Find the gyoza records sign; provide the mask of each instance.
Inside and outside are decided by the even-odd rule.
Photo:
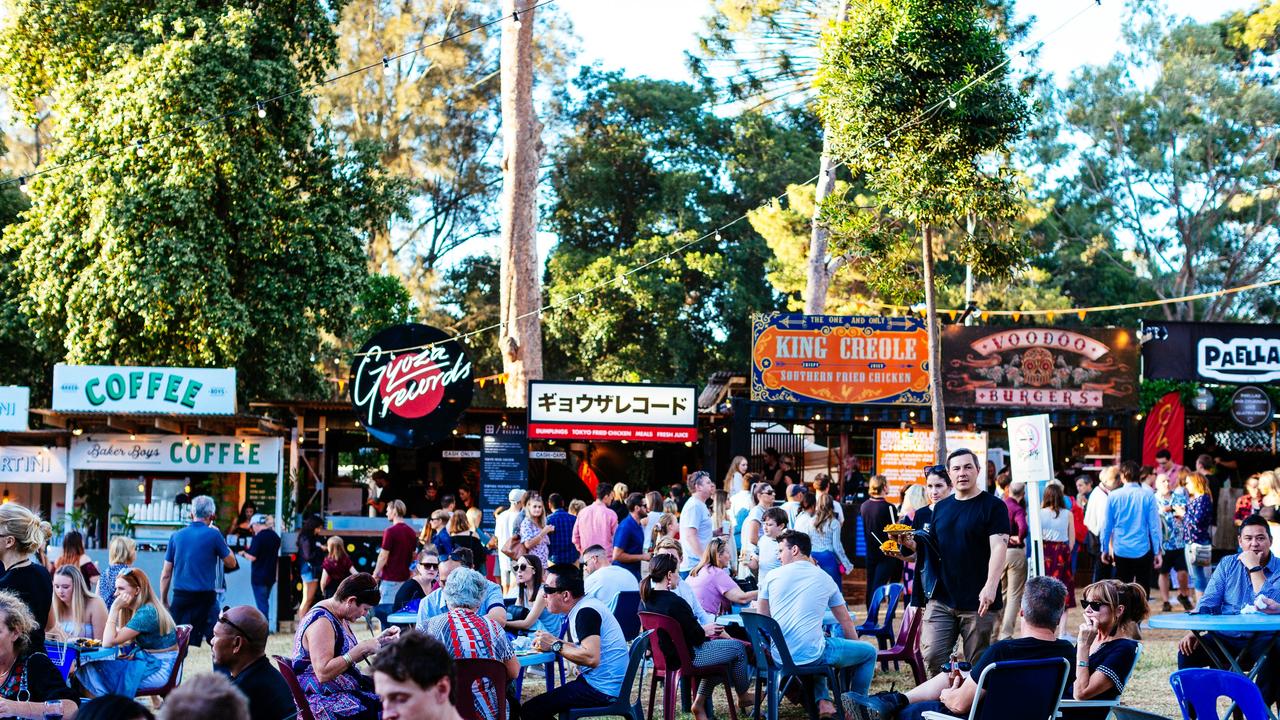
[[[280,466],[281,439],[277,437],[191,436],[165,435],[139,435],[132,437],[119,435],[85,436],[73,438],[70,454],[71,468],[77,470],[134,470],[164,472],[197,472],[276,473]]]
[[[53,376],[52,409],[60,411],[75,412],[92,411],[99,412],[234,415],[236,411],[236,369],[68,365],[56,364]]]
[[[446,438],[456,426],[461,415],[470,405],[473,393],[473,373],[471,363],[457,341],[443,331],[433,327],[417,324],[403,324],[380,331],[362,347],[353,361],[349,378],[350,396],[358,420],[374,438],[388,445],[405,448],[424,447]]]

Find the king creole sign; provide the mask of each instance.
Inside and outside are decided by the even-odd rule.
[[[950,326],[944,329],[942,377],[946,404],[961,407],[987,407],[1121,410],[1135,408],[1137,400],[1137,342],[1131,330],[1119,329],[1081,328],[1003,328]]]
[[[807,315],[772,313],[752,315],[753,334],[751,388],[752,400],[764,401],[893,404],[926,404],[930,402],[927,335],[922,321],[916,318]]]
[[[404,324],[385,329],[377,334],[362,347],[352,364],[349,381],[351,399],[359,421],[373,437],[388,445],[405,448],[422,447],[443,440],[455,428],[461,415],[470,405],[473,393],[472,366],[458,342],[439,329],[419,324]]]

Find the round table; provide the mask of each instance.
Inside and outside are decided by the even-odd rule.
[[[388,622],[393,625],[401,626],[405,625],[412,626],[417,624],[417,613],[401,612],[396,613],[392,613],[387,616]]]
[[[1254,681],[1269,655],[1275,651],[1280,640],[1280,616],[1260,613],[1228,615],[1189,613],[1166,613],[1151,617],[1148,622],[1151,628],[1189,631],[1195,634],[1211,656],[1217,656],[1215,660],[1221,669],[1234,672]],[[1233,654],[1227,646],[1218,639],[1217,633],[1275,633],[1271,644],[1259,654],[1250,668],[1244,669],[1239,662],[1245,650]],[[1272,720],[1278,720],[1269,705],[1267,711]],[[1230,708],[1224,717],[1232,715]]]

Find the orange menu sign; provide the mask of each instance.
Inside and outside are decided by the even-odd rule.
[[[927,334],[921,319],[906,317],[823,316],[772,313],[752,315],[753,343],[752,400],[772,401],[883,404],[926,404],[930,402],[928,367]]]

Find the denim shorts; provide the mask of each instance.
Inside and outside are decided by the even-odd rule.
[[[308,564],[303,564],[300,568],[300,576],[303,583],[317,582],[320,579],[317,573],[315,573],[313,568]]]

